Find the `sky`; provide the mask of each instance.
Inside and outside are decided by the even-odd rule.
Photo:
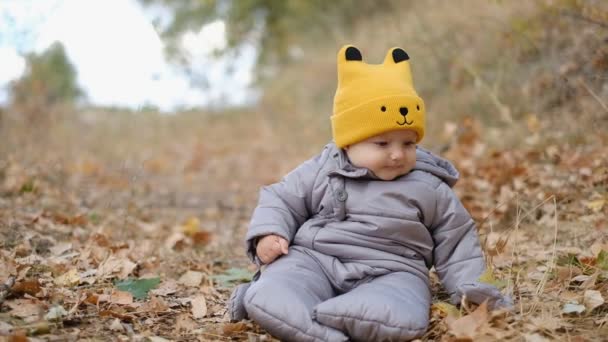
[[[7,102],[7,83],[21,76],[26,66],[23,56],[29,53],[41,53],[57,40],[64,45],[68,57],[77,70],[79,85],[87,95],[89,103],[96,105],[129,107],[135,109],[152,104],[165,111],[200,106],[238,105],[252,101],[256,95],[249,90],[256,51],[250,46],[243,47],[237,64],[229,65],[227,59],[212,58],[212,52],[225,46],[225,27],[223,21],[217,21],[204,26],[197,32],[187,32],[180,41],[194,62],[191,68],[206,75],[208,86],[204,89],[194,84],[181,68],[166,61],[163,52],[163,44],[152,23],[155,14],[160,14],[159,9],[144,8],[135,0],[0,0],[0,103]]]

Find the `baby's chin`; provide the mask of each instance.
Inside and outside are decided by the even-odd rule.
[[[378,178],[384,181],[391,181],[404,175],[408,173],[409,173],[410,170],[401,170],[397,171],[385,170],[381,170],[373,173],[378,177]]]

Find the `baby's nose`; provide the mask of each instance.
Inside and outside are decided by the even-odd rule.
[[[391,153],[391,156],[390,156],[392,160],[397,160],[402,158],[403,156],[403,154],[401,150],[399,149],[395,150],[394,149]]]
[[[400,110],[401,115],[406,116],[408,113],[408,108],[406,107],[400,107],[399,112]]]

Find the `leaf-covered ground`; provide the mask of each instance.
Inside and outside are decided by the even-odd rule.
[[[251,276],[254,270],[244,255],[243,237],[261,185],[273,182],[321,147],[322,142],[293,146],[286,137],[275,136],[271,125],[257,124],[255,129],[235,129],[230,120],[210,120],[198,134],[165,134],[162,127],[172,126],[170,119],[163,119],[150,134],[133,126],[129,135],[103,137],[79,128],[70,138],[42,140],[36,144],[13,144],[14,149],[0,156],[0,336],[7,340],[49,340],[222,341],[227,340],[260,341],[273,339],[251,321],[229,323],[224,306],[233,286]],[[435,303],[430,313],[431,327],[422,340],[527,340],[599,340],[608,336],[608,246],[608,134],[596,131],[590,144],[573,145],[557,139],[532,140],[515,149],[496,150],[478,136],[478,124],[471,121],[441,153],[456,163],[463,176],[456,190],[477,221],[493,273],[485,277],[515,298],[515,312],[488,312],[484,305],[453,307],[445,303],[445,295],[434,281]],[[529,136],[539,135],[532,126]]]

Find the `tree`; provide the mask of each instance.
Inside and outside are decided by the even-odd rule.
[[[24,75],[19,79],[13,82],[10,87],[11,103],[13,106],[24,108],[28,111],[32,110],[37,111],[41,110],[42,108],[62,103],[67,103],[71,104],[84,95],[82,91],[77,84],[77,73],[74,67],[69,60],[61,43],[55,42],[46,50],[40,54],[31,54],[26,57],[27,66]]]
[[[258,65],[272,65],[288,63],[290,58],[290,48],[324,37],[335,35],[336,27],[348,31],[355,25],[358,19],[393,9],[393,0],[334,0],[330,1],[322,0],[185,0],[181,1],[165,0],[139,0],[145,5],[159,5],[171,11],[173,15],[168,24],[161,28],[163,37],[167,43],[167,51],[170,57],[178,59],[184,54],[179,45],[179,39],[184,32],[191,30],[197,31],[205,24],[220,19],[226,23],[227,47],[225,53],[248,43],[254,44],[259,51]]]

